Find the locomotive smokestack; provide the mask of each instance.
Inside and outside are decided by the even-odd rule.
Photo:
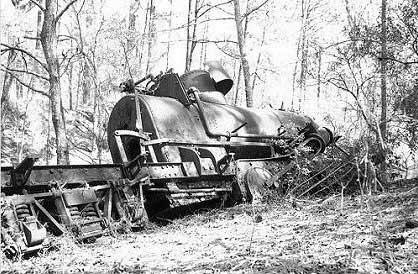
[[[233,85],[233,81],[231,78],[222,66],[220,62],[218,61],[209,61],[204,64],[208,67],[208,71],[211,77],[214,81],[216,90],[221,92],[225,95],[229,92]]]

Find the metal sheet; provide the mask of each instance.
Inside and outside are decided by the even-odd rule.
[[[97,197],[94,190],[92,189],[73,189],[72,191],[66,192],[63,193],[63,197],[65,202],[68,207],[74,206],[82,204],[85,204],[97,202]]]

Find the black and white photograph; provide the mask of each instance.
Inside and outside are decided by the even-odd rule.
[[[0,273],[282,273],[305,274],[346,273],[418,273],[418,0],[0,0],[0,33],[1,151],[0,194],[1,234]]]

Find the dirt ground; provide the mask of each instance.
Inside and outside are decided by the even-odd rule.
[[[345,197],[341,208],[341,196],[333,196],[324,200],[285,200],[253,205],[239,205],[232,208],[212,210],[178,219],[163,228],[152,225],[144,231],[126,235],[108,236],[98,239],[95,243],[76,245],[68,236],[54,239],[50,244],[50,248],[33,257],[14,262],[2,258],[2,273],[78,273],[82,272],[101,273],[269,273],[418,273],[418,188],[416,184],[382,194],[362,197],[358,196]]]

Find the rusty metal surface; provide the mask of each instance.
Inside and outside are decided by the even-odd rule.
[[[191,87],[195,87],[197,88],[202,92],[212,91],[216,91],[215,82],[211,77],[211,76],[208,71],[202,70],[194,70],[186,73],[182,75],[181,76],[180,78],[183,83],[184,87],[186,91]]]
[[[63,197],[65,202],[67,206],[75,206],[75,205],[91,203],[97,202],[97,197],[94,190],[92,189],[73,189],[75,190],[68,191],[63,193]]]
[[[179,77],[176,73],[169,73],[164,75],[163,75],[160,81],[159,80],[158,88],[155,92],[154,94],[155,96],[164,97],[168,97],[172,98],[177,99],[184,105],[187,106],[191,104],[191,103],[186,93],[186,90],[182,82]]]
[[[240,154],[247,158],[252,158],[244,155],[253,153],[256,149],[248,147],[253,141],[254,147],[261,146],[271,146],[271,138],[284,139],[295,138],[293,132],[279,131],[284,128],[293,127],[296,132],[306,130],[306,132],[316,133],[326,140],[327,144],[331,141],[331,137],[308,117],[285,111],[269,109],[264,110],[243,108],[223,104],[211,103],[202,101],[198,104],[194,103],[190,106],[186,106],[176,99],[146,95],[138,95],[140,101],[143,125],[143,131],[151,133],[151,140],[145,144],[149,145],[155,142],[154,149],[157,161],[164,161],[178,162],[183,160],[178,149],[172,142],[169,146],[157,146],[159,140],[169,140],[180,143],[179,140],[185,140],[184,143],[195,144],[203,144],[208,147],[210,143],[215,143],[219,141],[219,136],[225,136],[232,143],[215,145],[210,149],[216,153],[226,153],[222,147],[231,146],[240,149]],[[135,122],[135,106],[129,95],[118,102],[113,113],[109,122],[109,127],[114,129],[120,126],[133,129]],[[118,160],[116,148],[109,131],[109,145],[114,159]],[[133,142],[126,151],[132,151],[138,146],[138,142]],[[267,149],[264,157],[271,157]]]
[[[46,166],[34,166],[31,171],[30,175],[28,177],[26,186],[48,186],[52,184],[78,183],[82,184],[87,182],[116,180],[122,177],[121,166],[117,164],[107,164],[105,165],[68,165]],[[12,167],[2,167],[1,170],[2,188],[6,188],[15,187],[12,183],[11,176],[13,169]]]

